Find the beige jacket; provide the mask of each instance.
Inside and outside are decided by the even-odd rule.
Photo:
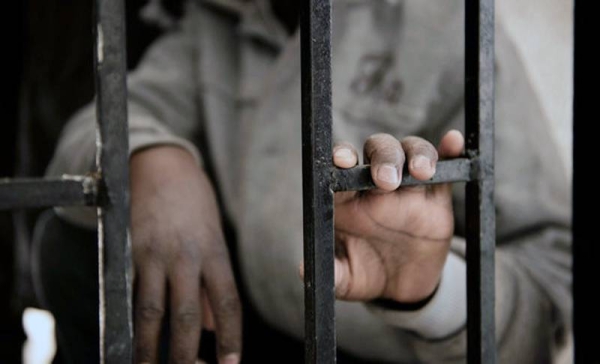
[[[303,288],[296,271],[302,255],[301,141],[300,136],[300,49],[298,33],[289,38],[264,1],[200,0],[191,4],[181,25],[154,44],[129,80],[130,150],[158,144],[178,144],[214,167],[227,214],[237,230],[241,270],[255,306],[270,324],[301,339],[303,328]],[[500,26],[497,31],[496,171],[497,190],[496,322],[500,363],[548,363],[562,343],[571,321],[570,276],[570,206],[568,181],[545,117],[517,52]],[[333,107],[335,139],[350,141],[359,147],[372,132],[387,132],[398,136],[421,135],[436,143],[448,128],[463,129],[463,34],[464,14],[462,0],[338,0],[334,2],[333,59]],[[436,295],[422,310],[407,312],[380,311],[359,302],[337,302],[338,346],[363,358],[388,362],[464,362],[466,348],[465,267],[464,256],[464,185],[455,186],[456,237]],[[76,114],[66,128],[47,174],[84,173],[94,164],[94,105]],[[65,217],[77,222],[94,221],[94,214],[76,209],[63,212]]]

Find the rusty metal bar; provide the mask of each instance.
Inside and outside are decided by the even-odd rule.
[[[494,181],[494,0],[467,0],[465,4],[466,9],[465,44],[465,108],[466,112],[465,127],[467,153],[478,159],[477,181],[467,182],[466,191],[467,239],[467,334],[468,362],[492,364],[496,362],[495,330],[494,312],[495,308],[494,273],[495,232]]]
[[[334,363],[336,358],[335,322],[333,201],[331,168],[332,158],[332,102],[331,79],[331,0],[308,0],[302,2],[301,24],[302,62],[302,119],[304,242],[305,300],[305,363]]]
[[[98,140],[97,157],[97,168],[103,179],[103,206],[99,209],[98,240],[99,244],[100,322],[100,359],[102,363],[131,363],[133,359],[132,349],[131,286],[131,256],[128,230],[129,220],[128,126],[127,121],[125,27],[124,0],[97,0],[95,8],[95,54]]]
[[[50,179],[0,179],[0,210],[8,210],[18,208],[35,208],[57,206],[68,206],[79,205],[92,206],[96,204],[97,198],[97,181],[94,177],[88,176],[66,176],[62,178]]]

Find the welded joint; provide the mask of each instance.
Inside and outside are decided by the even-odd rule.
[[[73,175],[65,174],[61,175],[61,180],[66,181],[72,181],[77,182],[81,184],[85,202],[85,205],[90,206],[99,206],[100,201],[99,196],[100,186],[102,182],[101,175],[97,172],[90,172],[85,175]]]
[[[494,167],[493,160],[491,163],[485,161],[475,152],[472,151],[467,153],[471,162],[471,166],[470,179],[473,181],[481,181],[494,178]]]

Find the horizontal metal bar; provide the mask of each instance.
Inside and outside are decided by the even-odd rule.
[[[466,182],[475,180],[478,173],[477,165],[477,161],[464,158],[438,162],[436,168],[436,172],[432,179],[425,181],[415,180],[405,169],[402,180],[401,186],[410,186],[457,182]],[[333,183],[332,187],[334,191],[358,191],[374,189],[375,185],[371,177],[371,172],[369,164],[349,169],[333,168]]]
[[[0,210],[7,210],[25,208],[35,208],[57,206],[64,206],[83,205],[92,206],[97,204],[98,184],[98,180],[92,176],[64,176],[63,178],[45,179],[0,179]]]

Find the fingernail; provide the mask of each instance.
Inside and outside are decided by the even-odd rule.
[[[412,169],[415,170],[424,170],[429,168],[430,169],[432,168],[432,164],[430,159],[422,155],[416,155],[412,160]]]
[[[334,156],[337,159],[341,159],[347,161],[351,161],[353,160],[353,156],[352,152],[348,149],[344,148],[340,148],[335,151]]]
[[[393,185],[398,184],[399,178],[397,169],[392,165],[388,164],[384,164],[379,167],[377,174],[377,178],[381,181],[389,183]]]
[[[239,364],[240,360],[240,358],[238,354],[229,354],[222,358],[222,359],[220,362],[220,364]]]

